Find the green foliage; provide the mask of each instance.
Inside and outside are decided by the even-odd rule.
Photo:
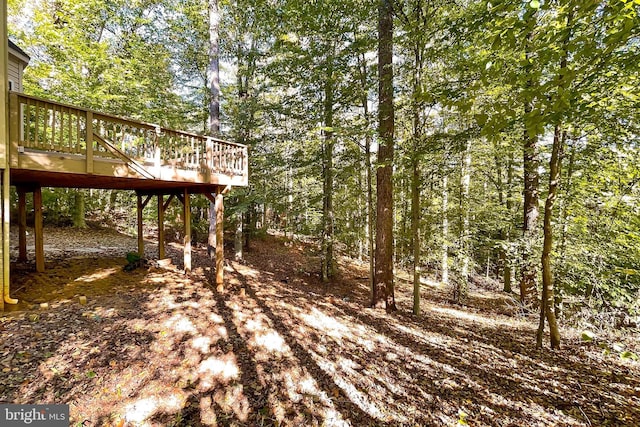
[[[413,258],[409,213],[413,164],[419,162],[421,254],[426,271],[435,272],[441,264],[443,243],[452,259],[467,251],[478,270],[500,278],[507,263],[516,271],[524,249],[519,235],[522,224],[522,141],[525,133],[538,139],[542,166],[550,155],[549,140],[556,124],[567,130],[567,143],[554,223],[555,244],[552,259],[559,296],[578,300],[593,313],[624,313],[636,316],[640,310],[640,187],[638,67],[639,8],[638,1],[466,1],[464,7],[445,1],[404,0],[396,2],[394,62],[396,99],[395,220],[396,260],[407,267]],[[375,1],[240,1],[221,2],[222,98],[222,128],[224,136],[250,146],[250,187],[233,190],[227,200],[227,217],[242,213],[253,236],[272,228],[319,237],[323,229],[323,178],[327,171],[327,149],[332,152],[334,237],[337,246],[352,256],[366,256],[367,219],[365,144],[377,148],[375,134],[376,51]],[[204,131],[208,101],[206,74],[208,54],[207,2],[202,0],[129,2],[88,0],[43,1],[31,14],[22,14],[24,0],[9,1],[11,35],[33,57],[24,81],[29,93],[194,131]],[[83,191],[88,217],[117,218],[133,230],[135,205],[125,192]],[[44,192],[47,220],[62,223],[71,219],[72,193],[61,188]],[[193,198],[195,235],[206,235],[208,200]],[[472,163],[469,195],[464,197],[461,182],[462,151],[470,140]],[[167,211],[167,222],[178,221],[182,208],[175,202]],[[547,170],[540,168],[540,197],[546,197]],[[538,260],[539,243],[535,241],[528,251]],[[444,189],[450,198],[446,212],[441,208]],[[442,233],[442,218],[449,219],[449,234]],[[156,207],[147,207],[144,214],[152,219]],[[469,226],[464,228],[463,214],[469,213]]]

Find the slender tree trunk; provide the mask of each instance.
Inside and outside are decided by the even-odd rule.
[[[417,99],[419,95],[420,76],[419,69],[421,67],[417,67],[414,79],[413,132],[413,148],[411,190],[411,227],[413,258],[413,312],[416,316],[420,314],[420,292],[421,274],[420,270],[421,260],[420,215],[421,208],[420,203],[420,186],[421,180],[419,156],[419,149],[422,136],[422,129],[419,110],[420,105]],[[420,58],[416,50],[416,65],[420,64]]]
[[[329,282],[335,276],[335,265],[333,253],[333,232],[334,228],[333,207],[333,157],[334,143],[333,120],[334,113],[333,109],[334,99],[333,68],[333,57],[331,54],[327,59],[326,73],[327,77],[324,90],[324,128],[323,133],[324,139],[323,152],[323,220],[321,277],[323,282]]]
[[[543,343],[544,323],[545,317],[549,325],[551,344],[552,349],[560,349],[560,335],[554,309],[554,289],[550,258],[553,245],[553,228],[552,224],[553,208],[557,193],[558,183],[560,179],[560,175],[562,151],[565,137],[560,128],[560,125],[555,125],[552,154],[549,164],[550,170],[548,195],[545,203],[544,222],[544,236],[543,249],[541,258],[543,283],[542,290],[540,321],[536,337],[537,348],[541,348]]]
[[[411,229],[413,257],[413,313],[418,316],[421,310],[420,305],[421,263],[421,236],[420,232],[421,202],[420,194],[421,186],[420,155],[420,151],[423,135],[423,127],[421,112],[423,107],[422,96],[422,76],[424,65],[424,44],[421,38],[416,41],[414,48],[414,64],[412,97],[413,131],[412,163],[411,196]],[[417,12],[417,21],[422,22],[422,7],[418,7]]]
[[[560,349],[560,335],[555,312],[554,286],[551,265],[551,254],[553,247],[553,209],[561,176],[561,166],[566,134],[562,129],[562,125],[559,121],[555,126],[551,158],[549,162],[549,186],[547,198],[545,203],[544,224],[544,239],[541,260],[543,281],[540,316],[540,321],[536,337],[537,347],[541,348],[543,343],[544,325],[545,317],[549,325],[551,349]],[[568,43],[571,36],[571,27],[573,15],[573,11],[569,10],[566,23],[568,28],[563,43],[563,54],[560,64],[560,71],[557,78],[559,88],[564,89],[566,85],[565,80],[565,72],[567,68],[568,54]]]
[[[369,273],[368,277],[369,281],[370,300],[375,302],[374,295],[374,283],[375,261],[374,252],[375,248],[374,231],[373,225],[375,216],[373,197],[371,150],[372,139],[369,131],[370,125],[368,102],[367,77],[368,73],[365,55],[361,54],[359,59],[360,63],[360,70],[362,97],[361,99],[365,124],[365,134],[364,159],[366,171],[366,184],[367,188],[366,192],[367,202],[366,226],[368,246],[369,266]]]
[[[357,194],[358,203],[356,217],[354,223],[356,231],[357,251],[357,258],[359,263],[363,262],[364,256],[365,237],[362,232],[366,233],[366,192],[358,191]],[[358,161],[359,170],[357,172],[357,188],[361,189],[364,187],[363,178],[364,170],[362,161]]]
[[[209,107],[208,128],[210,136],[219,136],[220,132],[220,107],[219,98],[220,94],[219,71],[219,27],[220,17],[218,5],[218,0],[209,0],[208,8],[209,26],[209,63],[207,71],[208,86],[210,97]],[[207,246],[209,257],[213,260],[215,259],[216,237],[216,222],[215,203],[209,202],[209,228]]]
[[[501,272],[503,279],[503,292],[511,293],[511,277],[507,278],[508,261],[507,258],[507,247],[508,243],[507,234],[507,225],[500,228],[499,233],[500,245],[498,249],[498,263],[499,275]],[[503,167],[502,156],[500,152],[498,144],[494,144],[494,159],[496,170],[496,184],[498,196],[498,203],[501,207],[505,206],[505,192],[503,176]],[[510,267],[509,269],[509,276],[510,274]]]
[[[537,227],[539,214],[539,200],[538,193],[539,189],[538,160],[538,136],[529,130],[526,123],[527,117],[533,110],[533,100],[528,96],[524,103],[525,123],[525,128],[523,132],[523,159],[524,181],[524,207],[523,230],[522,265],[520,287],[520,298],[522,303],[535,305],[537,292],[537,277],[538,271],[533,256],[538,233]],[[530,30],[526,37],[527,41],[525,51],[526,58],[532,58],[530,43],[534,33]],[[534,81],[530,78],[526,83],[526,92],[534,86]],[[531,65],[524,68],[527,73],[531,72]]]
[[[109,216],[112,216],[115,212],[117,201],[117,197],[118,193],[117,190],[110,190],[109,193],[109,198],[107,210]]]
[[[374,301],[374,283],[375,261],[374,250],[375,252],[375,244],[373,223],[375,222],[375,215],[373,199],[373,183],[371,157],[371,137],[368,131],[365,140],[365,164],[366,170],[367,200],[367,232],[369,263],[369,284],[371,301]],[[368,125],[368,113],[367,98],[364,101],[364,109],[365,119]]]
[[[380,142],[378,152],[377,177],[377,207],[374,288],[372,306],[378,306],[383,300],[387,311],[396,311],[393,275],[393,184],[392,180],[394,153],[394,111],[392,58],[393,60],[393,5],[391,0],[379,0],[378,9],[378,62],[379,84],[379,130]]]
[[[559,262],[560,270],[557,275],[558,279],[556,280],[558,292],[556,292],[554,300],[554,309],[557,319],[561,314],[562,297],[561,292],[564,286],[564,278],[566,274],[566,251],[568,227],[568,210],[569,200],[571,196],[572,183],[572,179],[574,168],[576,147],[575,144],[570,144],[570,149],[569,162],[567,166],[565,185],[566,190],[561,201],[561,208],[560,225],[561,233],[559,247]]]
[[[415,315],[420,315],[420,300],[421,266],[421,247],[420,224],[420,175],[419,162],[415,151],[417,151],[416,142],[414,142],[414,159],[412,163],[411,198],[411,215],[412,221],[411,225],[413,241],[413,311]],[[414,138],[418,138],[414,133]]]
[[[459,303],[466,299],[468,292],[469,271],[470,259],[469,236],[469,205],[468,200],[469,196],[471,167],[471,140],[469,139],[466,143],[462,161],[461,176],[460,212],[461,220],[459,243],[461,257],[460,261],[461,265],[461,277],[456,283],[456,289],[455,300]]]
[[[512,211],[513,206],[512,199],[514,159],[514,151],[510,149],[509,152],[509,158],[507,166],[507,175],[506,200],[505,202],[508,215],[509,224],[506,229],[506,241],[511,244],[512,228],[513,222]],[[513,271],[512,267],[511,250],[505,257],[503,276],[503,290],[508,293],[512,293],[512,285]]]
[[[73,205],[73,213],[72,217],[73,223],[73,227],[78,228],[87,228],[85,217],[85,200],[83,191],[77,189],[73,191],[74,204]]]
[[[235,254],[234,259],[237,261],[241,261],[243,258],[243,215],[240,211],[236,213],[236,223],[234,239],[234,246]]]
[[[407,197],[406,192],[406,182],[404,177],[402,177],[400,185],[401,190],[399,198],[401,210],[400,215],[400,223],[396,228],[394,235],[396,242],[394,245],[396,259],[393,265],[398,265],[402,268],[407,267],[408,258],[408,254],[410,250],[410,245],[411,237],[408,232],[409,225],[408,221],[411,217],[409,204],[411,196]],[[409,194],[411,191],[411,184],[409,181]],[[398,237],[400,240],[400,244],[397,243]]]
[[[445,167],[442,179],[442,243],[441,250],[442,248],[441,265],[441,282],[445,285],[449,283],[449,264],[448,260],[449,232],[448,209],[448,169]]]

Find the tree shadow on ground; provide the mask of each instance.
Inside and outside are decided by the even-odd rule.
[[[470,425],[631,425],[640,415],[638,366],[596,357],[591,349],[570,342],[561,353],[541,353],[533,349],[532,325],[485,310],[462,309],[425,294],[424,314],[418,318],[402,311],[392,315],[366,307],[366,287],[359,282],[363,272],[345,272],[340,283],[324,286],[313,272],[315,262],[305,250],[275,240],[258,244],[256,252],[247,253],[247,263],[229,263],[225,292],[214,292],[213,266],[204,249],[194,249],[194,273],[186,275],[176,269],[154,269],[125,274],[106,265],[87,264],[72,279],[53,269],[47,286],[65,285],[50,295],[51,311],[30,310],[1,323],[3,338],[0,348],[0,363],[8,362],[11,371],[0,373],[0,398],[9,402],[38,403],[45,400],[70,404],[73,422],[90,421],[92,425],[263,425],[426,425],[454,425],[466,412]],[[69,283],[88,292],[94,286],[88,305],[82,307],[65,293]],[[399,288],[401,307],[410,289]],[[176,263],[181,254],[176,250],[170,254]]]

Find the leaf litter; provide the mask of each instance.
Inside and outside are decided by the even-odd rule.
[[[339,278],[325,285],[317,277],[319,262],[312,244],[272,236],[252,242],[243,262],[227,260],[225,268],[226,289],[216,293],[214,270],[204,247],[193,248],[194,269],[190,275],[180,272],[181,247],[169,245],[170,265],[123,271],[126,253],[136,248],[136,239],[105,230],[91,230],[78,234],[65,229],[50,229],[45,232],[49,247],[65,249],[47,252],[47,272],[38,274],[21,265],[13,269],[12,285],[20,306],[0,316],[0,401],[15,403],[69,403],[73,425],[110,426],[314,426],[446,426],[459,425],[482,426],[635,426],[640,418],[640,363],[582,339],[580,330],[563,329],[563,349],[555,352],[534,349],[536,318],[520,316],[505,294],[475,287],[464,307],[450,302],[448,290],[431,281],[422,284],[422,316],[410,315],[412,283],[400,274],[396,291],[400,311],[391,315],[368,307],[367,270],[364,264],[341,258]],[[627,340],[621,350],[638,354],[637,341]],[[82,250],[95,242],[108,249],[102,254]],[[148,257],[154,252],[153,241],[148,241]]]

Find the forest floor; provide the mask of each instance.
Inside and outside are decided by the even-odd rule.
[[[15,266],[12,272],[12,295],[22,302],[0,316],[0,403],[69,403],[73,425],[98,426],[211,426],[340,426],[445,426],[462,425],[481,426],[640,426],[640,362],[621,358],[616,350],[604,351],[598,344],[613,345],[616,339],[638,354],[638,342],[629,337],[598,337],[592,342],[583,342],[576,330],[564,329],[561,351],[535,350],[536,316],[522,317],[507,295],[487,289],[473,288],[465,307],[449,302],[449,290],[429,281],[422,285],[422,316],[411,315],[411,282],[400,276],[397,287],[398,313],[368,308],[367,267],[346,259],[340,259],[340,277],[334,284],[324,285],[316,278],[319,264],[312,245],[272,236],[253,242],[243,262],[226,261],[226,291],[216,293],[211,265],[204,248],[194,248],[194,271],[187,276],[179,270],[181,247],[174,244],[168,248],[173,264],[123,271],[126,251],[136,249],[136,239],[107,230],[46,229],[47,270],[37,275],[31,266]],[[149,256],[155,247],[148,241]]]

